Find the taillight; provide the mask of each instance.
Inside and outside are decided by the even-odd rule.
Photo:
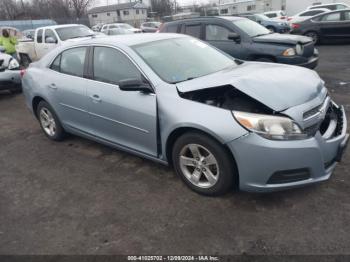
[[[26,72],[26,69],[22,69],[21,68],[20,73],[21,78],[23,78]]]
[[[295,29],[296,29],[300,28],[300,24],[292,24],[292,28]]]

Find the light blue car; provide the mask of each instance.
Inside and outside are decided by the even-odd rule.
[[[86,40],[67,44],[54,50],[38,62],[32,64],[24,75],[23,88],[27,105],[39,121],[42,129],[48,138],[58,141],[63,139],[66,133],[72,133],[173,167],[186,184],[196,192],[207,195],[220,195],[236,187],[246,191],[267,192],[303,186],[326,180],[330,177],[336,165],[340,161],[348,140],[346,119],[343,107],[336,105],[330,98],[322,80],[316,73],[308,69],[292,66],[276,64],[238,61],[199,40],[184,35],[170,34],[135,34]]]
[[[289,23],[281,20],[282,21],[277,21],[270,18],[265,15],[261,14],[254,14],[250,15],[246,15],[242,16],[245,17],[258,23],[262,25],[268,29],[272,32],[281,33],[289,33],[291,30]]]

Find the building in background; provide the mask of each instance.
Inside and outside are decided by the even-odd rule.
[[[307,7],[318,4],[340,3],[342,3],[346,4],[350,6],[350,0],[287,0],[286,3],[286,11],[287,15],[291,16],[296,14],[306,9]]]
[[[91,26],[102,23],[103,24],[109,23],[124,22],[129,24],[135,27],[139,27],[141,24],[147,20],[147,12],[148,6],[140,2],[127,2],[127,3],[107,5],[105,6],[98,6],[88,10],[88,15]]]
[[[219,10],[221,15],[233,15],[249,13],[261,13],[269,11],[282,10],[284,10],[286,6],[286,1],[288,0],[221,0],[219,4]]]

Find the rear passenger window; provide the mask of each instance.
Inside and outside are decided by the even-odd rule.
[[[340,21],[341,19],[341,13],[339,12],[335,13],[334,13],[327,15],[323,16],[322,21]]]
[[[168,25],[166,28],[166,32],[173,33],[177,33],[178,25],[176,24],[174,25]]]
[[[84,47],[80,47],[78,48],[74,48],[63,52],[61,56],[60,67],[60,72],[71,75],[81,77],[83,77],[84,69],[84,65],[86,53],[86,48]]]
[[[228,40],[228,36],[230,32],[229,30],[224,27],[217,25],[207,25],[206,28],[206,40],[209,41],[223,41]]]
[[[344,16],[345,20],[349,21],[350,19],[350,11],[348,11],[344,13],[345,17]]]
[[[142,79],[140,71],[137,68],[130,60],[129,58],[117,50],[112,48],[104,47],[94,47],[94,61],[93,65],[94,69],[94,78],[95,80],[112,84],[116,84],[118,85],[121,80],[130,79]]]
[[[44,30],[40,29],[37,34],[37,43],[42,43],[43,41],[43,31]]]
[[[60,65],[61,59],[61,55],[59,55],[54,61],[51,65],[50,67],[52,70],[60,72]]]
[[[201,30],[201,25],[199,24],[195,24],[197,25],[185,25],[185,34],[198,38],[200,38]]]

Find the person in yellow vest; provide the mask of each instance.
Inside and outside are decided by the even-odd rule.
[[[10,35],[7,29],[3,29],[2,34],[2,35],[0,38],[0,46],[3,46],[4,50],[5,48],[5,53],[10,55],[15,58],[17,58],[15,45],[17,44],[17,39],[14,37],[10,36]]]

